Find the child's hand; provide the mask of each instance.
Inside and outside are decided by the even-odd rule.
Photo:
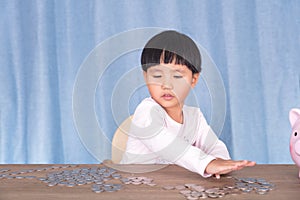
[[[245,167],[254,166],[256,163],[252,161],[244,160],[240,161],[228,160],[217,158],[209,163],[206,168],[206,173],[210,174],[214,174],[219,180],[221,174],[226,174],[232,171],[239,170]]]

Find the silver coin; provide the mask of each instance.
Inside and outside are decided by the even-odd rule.
[[[152,182],[154,180],[152,178],[148,178],[146,177],[145,176],[144,181],[148,182]]]
[[[183,194],[190,194],[191,192],[191,190],[181,190],[180,193]]]
[[[121,177],[121,175],[116,173],[115,173],[111,175],[112,177],[112,178],[116,179],[120,179]]]
[[[51,187],[57,185],[57,183],[55,182],[51,182],[47,184],[49,185],[47,186]]]
[[[198,197],[191,196],[187,196],[186,199],[191,200],[198,200]]]
[[[187,188],[191,188],[197,184],[187,184],[189,183],[185,184],[185,185]]]
[[[194,185],[193,187],[192,185],[192,189],[193,189],[198,192],[202,192],[206,190],[205,189],[203,186],[198,185]]]
[[[244,188],[246,189],[242,189],[241,191],[247,193],[251,192],[253,189],[251,188]]]
[[[120,180],[124,183],[129,181],[129,179],[127,178],[121,178]]]
[[[194,197],[198,197],[202,196],[202,192],[193,191],[189,194]]]
[[[132,181],[131,184],[136,185],[141,185],[143,183],[136,181]]]
[[[105,191],[103,189],[99,189],[97,190],[93,190],[93,192],[97,193],[101,193]]]
[[[123,185],[117,184],[113,184],[113,188],[116,190],[121,190],[122,186]]]
[[[104,191],[109,192],[115,192],[115,190],[111,187],[103,187]]]
[[[95,180],[94,179],[94,183],[98,185],[102,185],[104,182],[103,181]]]
[[[95,189],[99,189],[103,186],[102,185],[98,185],[94,184],[93,186],[92,184],[92,189],[95,190]]]
[[[270,189],[263,187],[259,187],[261,188],[257,188],[257,191],[268,192],[269,190]]]
[[[4,173],[10,171],[10,169],[8,168],[1,168],[0,171],[0,173]]]
[[[27,173],[27,170],[20,170],[19,173],[22,174]]]
[[[61,182],[60,182],[56,185],[61,186],[65,186],[69,183],[63,181]]]
[[[103,179],[104,181],[108,181],[112,179],[109,177],[104,177]]]
[[[217,194],[213,193],[209,193],[208,196],[210,198],[218,198],[220,196]]]
[[[163,189],[166,190],[171,190],[175,189],[174,186],[163,186]]]
[[[208,195],[206,193],[202,193],[202,196],[198,198],[203,199],[209,198],[208,197]]]
[[[73,187],[77,185],[74,183],[67,183],[66,186],[69,187]]]
[[[256,193],[262,195],[266,194],[268,192],[257,190]]]
[[[19,172],[11,172],[10,175],[14,176],[20,174]]]
[[[30,179],[35,179],[37,177],[35,176],[26,176],[23,178]]]
[[[174,187],[176,188],[174,189],[179,190],[184,190],[186,187],[183,185],[178,185]]]
[[[154,183],[147,183],[147,185],[152,187],[157,185]]]
[[[85,185],[87,183],[84,181],[77,181],[76,184],[79,185]]]
[[[208,194],[217,193],[219,190],[219,188],[209,188],[204,191]]]

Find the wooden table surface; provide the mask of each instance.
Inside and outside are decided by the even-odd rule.
[[[274,200],[279,199],[297,200],[300,199],[300,180],[298,177],[298,168],[294,165],[259,165],[231,173],[218,179],[213,177],[209,178],[204,178],[183,168],[174,165],[170,165],[154,171],[143,173],[135,173],[119,172],[123,177],[136,176],[145,176],[153,179],[157,186],[137,185],[127,185],[123,184],[122,190],[112,193],[106,192],[97,194],[91,191],[91,184],[73,187],[57,186],[50,187],[46,184],[36,179],[8,179],[4,178],[0,179],[0,200],[15,200],[20,199],[24,200],[41,199],[100,199],[143,199],[141,200],[153,199],[157,200],[164,199],[186,199],[180,194],[178,190],[165,190],[161,187],[168,185],[176,186],[187,183],[191,183],[201,185],[206,188],[217,187],[221,187],[227,185],[234,184],[234,179],[228,177],[237,177],[244,178],[248,177],[257,178],[264,178],[269,182],[275,184],[275,189],[262,196],[253,192],[245,194],[231,195],[226,195],[221,199],[270,199]],[[27,169],[34,169],[54,165],[0,165],[0,169],[9,168],[11,172]],[[46,177],[47,173],[63,170],[71,170],[69,169],[56,169],[25,174],[40,177]],[[79,165],[71,169],[80,168],[100,167],[103,165]],[[129,169],[148,169],[144,166],[128,165]],[[122,183],[118,180],[112,180],[116,183]]]

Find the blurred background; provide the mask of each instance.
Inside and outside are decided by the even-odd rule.
[[[119,123],[114,116],[113,106],[126,107],[127,115],[122,115],[122,120],[132,114],[140,101],[148,95],[146,87],[140,84],[143,80],[142,71],[135,71],[136,78],[132,78],[128,83],[137,86],[126,102],[113,102],[115,88],[124,77],[140,67],[140,48],[130,50],[111,61],[99,78],[94,93],[94,108],[101,131],[108,141],[98,141],[99,155],[95,156],[90,147],[82,141],[82,133],[79,133],[74,121],[73,102],[73,94],[77,76],[84,63],[95,50],[111,38],[128,31],[145,29],[152,27],[159,30],[172,29],[190,36],[205,51],[220,75],[224,87],[219,89],[226,94],[224,104],[226,109],[222,129],[217,133],[226,144],[233,159],[247,159],[266,164],[292,163],[289,152],[289,140],[291,132],[288,115],[290,108],[300,107],[300,2],[296,0],[255,0],[224,0],[189,0],[185,1],[165,0],[90,0],[86,1],[74,0],[0,0],[0,163],[97,163],[110,158],[110,142]],[[201,109],[209,123],[213,123],[212,112],[214,108],[210,87],[202,77],[193,92]],[[151,32],[143,39],[150,39]]]

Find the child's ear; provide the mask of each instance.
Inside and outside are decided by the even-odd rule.
[[[145,71],[143,71],[144,81],[147,82],[147,72]]]
[[[192,84],[191,85],[193,89],[196,85],[198,81],[200,74],[201,73],[195,73],[191,76],[193,76],[192,79]]]

